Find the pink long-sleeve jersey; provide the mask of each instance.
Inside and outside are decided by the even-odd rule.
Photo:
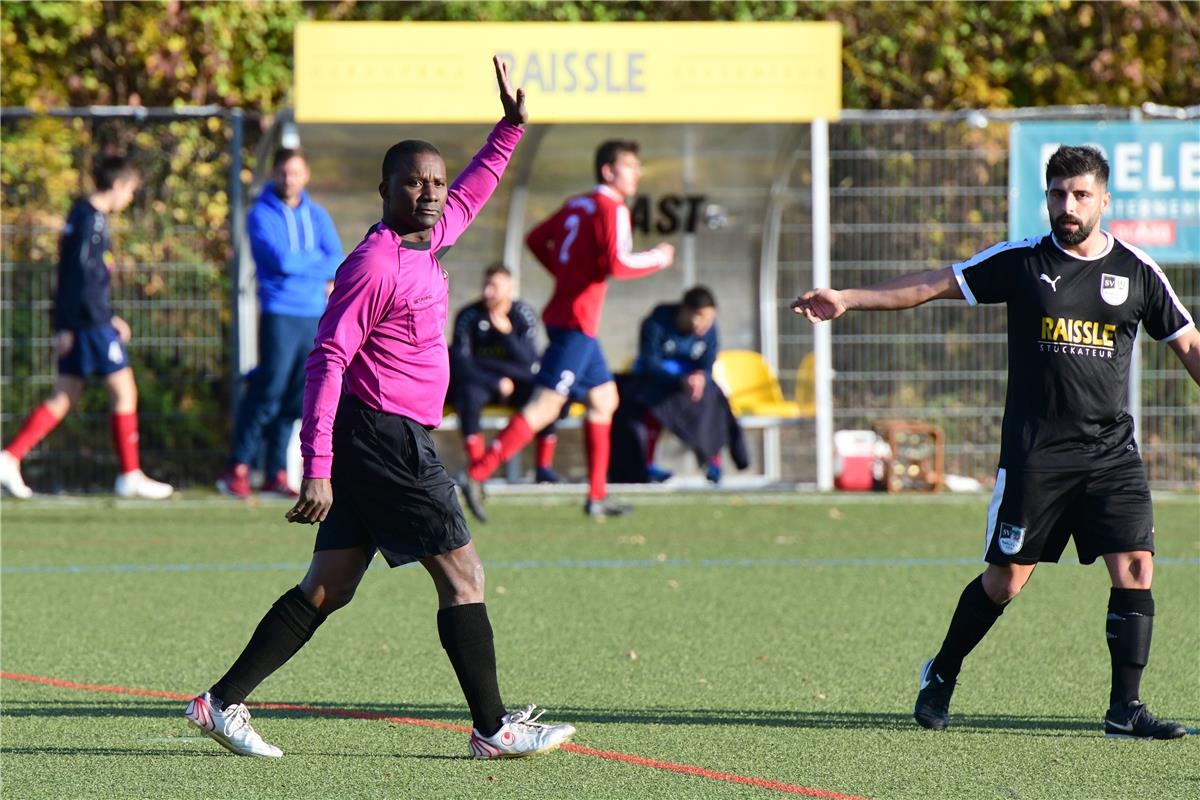
[[[301,440],[305,478],[330,478],[333,460],[332,429],[340,397],[346,391],[376,410],[408,417],[426,426],[440,425],[449,378],[448,352],[443,333],[448,319],[448,277],[438,259],[460,237],[493,193],[523,132],[521,128],[502,120],[494,127],[485,144],[450,187],[443,216],[435,226],[429,242],[407,243],[382,222],[375,224],[337,270],[333,290],[319,325],[314,349],[307,359]]]

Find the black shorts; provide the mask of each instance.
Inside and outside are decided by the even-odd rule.
[[[456,486],[436,454],[428,429],[411,419],[374,410],[349,394],[342,396],[333,429],[332,508],[319,529],[314,550],[319,551],[366,546],[380,551],[390,566],[398,566],[455,550],[469,543],[471,537],[456,495]]]
[[[1000,468],[988,516],[984,561],[997,565],[1058,562],[1069,538],[1074,537],[1080,563],[1089,564],[1104,554],[1138,551],[1154,551],[1154,527],[1150,493],[1142,463],[1135,458],[1117,465],[1086,471],[1030,471]]]

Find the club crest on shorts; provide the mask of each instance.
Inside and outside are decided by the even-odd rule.
[[[1019,552],[1023,545],[1027,528],[1019,527],[1006,523],[1000,523],[998,542],[1001,552],[1006,555],[1013,555]]]
[[[1118,306],[1124,303],[1128,299],[1129,285],[1129,278],[1110,274],[1102,273],[1100,293],[1103,300],[1109,305]]]

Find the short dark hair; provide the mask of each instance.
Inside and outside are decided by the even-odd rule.
[[[295,158],[299,158],[307,163],[307,157],[303,150],[299,148],[282,148],[275,151],[272,162],[272,170],[277,170],[290,159]]]
[[[399,142],[388,149],[383,160],[382,167],[382,178],[385,182],[398,168],[400,164],[414,155],[425,153],[431,153],[441,157],[440,151],[433,144],[422,140],[411,139]]]
[[[116,181],[123,178],[138,177],[139,171],[127,157],[120,155],[106,155],[98,159],[94,165],[92,173],[93,180],[97,191],[107,191],[112,188]]]
[[[512,272],[505,264],[498,262],[489,265],[484,271],[484,276],[485,280],[488,279],[497,274],[502,274],[512,277]]]
[[[714,296],[708,288],[702,285],[698,285],[688,290],[683,294],[682,305],[691,311],[695,311],[707,308],[716,308],[717,304]]]
[[[623,140],[615,139],[603,142],[597,149],[595,155],[595,175],[598,182],[603,183],[604,181],[601,171],[603,166],[614,166],[620,154],[629,153],[638,156],[640,147],[638,142],[631,140]]]
[[[1109,164],[1100,150],[1091,146],[1075,146],[1061,145],[1051,156],[1047,164],[1045,176],[1047,187],[1054,178],[1071,178],[1089,174],[1094,176],[1099,183],[1107,186],[1110,172]]]

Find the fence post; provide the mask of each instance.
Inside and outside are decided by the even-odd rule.
[[[811,123],[812,243],[813,287],[830,287],[831,281],[829,156],[828,120],[819,117]],[[815,381],[815,410],[817,485],[820,492],[833,490],[833,443],[832,328],[830,323],[814,325]]]
[[[241,174],[243,169],[244,115],[242,109],[234,108],[229,113],[231,128],[229,188],[231,260],[230,267],[230,304],[232,315],[229,350],[229,363],[231,367],[229,379],[229,401],[231,416],[236,411],[242,367],[241,349],[242,331],[247,322],[241,314],[241,279],[245,227]]]

